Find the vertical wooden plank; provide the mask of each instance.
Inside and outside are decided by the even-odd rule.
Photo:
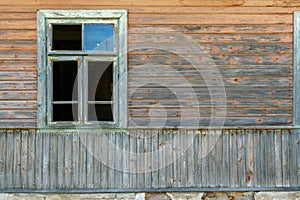
[[[209,182],[208,186],[211,187],[216,187],[217,172],[218,168],[216,160],[217,159],[216,153],[217,155],[216,149],[216,145],[212,145],[215,138],[216,137],[215,130],[209,130],[208,135],[208,148],[212,148],[209,154],[208,161],[209,177],[208,182]]]
[[[238,187],[238,156],[237,139],[237,135],[236,130],[230,130],[230,187]]]
[[[161,188],[165,186],[166,182],[166,171],[165,154],[165,144],[166,140],[164,131],[163,130],[159,130],[159,136],[158,134],[159,144],[159,185],[157,186],[161,187]]]
[[[13,132],[12,132],[14,139],[14,146],[13,163],[13,182],[14,188],[21,188],[21,140],[22,140],[21,136],[21,132],[18,130]]]
[[[146,155],[145,154],[144,159],[145,179],[145,183],[144,187],[146,188],[150,188],[151,186],[151,164],[153,157],[152,159],[152,154],[151,145],[152,135],[150,130],[145,130],[144,134],[145,139],[144,140],[144,152]]]
[[[14,138],[13,131],[10,131],[10,130],[6,132],[7,136],[7,141],[6,145],[7,149],[6,160],[6,173],[5,171],[6,188],[12,188],[14,187],[13,178],[13,167],[14,149]]]
[[[79,163],[79,187],[82,188],[86,188],[87,178],[87,169],[86,165],[87,159],[87,151],[85,146],[86,142],[86,133],[80,133],[80,145],[79,152],[80,156]]]
[[[43,139],[42,134],[38,130],[35,136],[35,150],[36,154],[35,167],[35,180],[37,190],[42,188],[42,176],[43,160],[43,156],[42,158],[43,152]]]
[[[259,142],[260,152],[260,156],[261,170],[260,168],[261,176],[261,182],[262,186],[266,186],[268,182],[267,179],[268,179],[267,174],[267,165],[268,161],[267,154],[267,147],[268,149],[267,142],[267,135],[266,130],[261,130],[260,138]]]
[[[109,147],[109,143],[107,142],[109,138],[108,139],[108,134],[103,132],[103,133],[100,134],[101,148],[101,156],[104,156],[100,158],[105,161],[106,161],[109,156],[109,150],[108,152]],[[106,162],[101,164],[101,188],[108,188],[108,171],[109,169],[107,165],[109,164]]]
[[[35,148],[36,145],[35,142],[36,131],[34,130],[30,130],[28,134],[29,134],[28,137],[28,188],[33,189],[36,187],[35,178],[35,166],[36,158],[35,153],[36,155]]]
[[[130,159],[130,173],[131,171],[130,178],[130,187],[135,188],[137,185],[137,176],[136,172],[137,168],[137,158],[135,153],[137,152],[137,131],[135,130],[133,130],[132,134],[131,132],[130,143],[130,152],[132,153]]]
[[[283,181],[283,186],[285,187],[289,187],[290,185],[290,176],[289,172],[290,166],[289,168],[290,163],[289,156],[289,151],[290,147],[289,140],[289,132],[286,130],[282,130],[282,163]]]
[[[6,186],[5,174],[6,170],[5,166],[7,162],[8,159],[6,158],[7,148],[6,144],[7,136],[6,138],[7,134],[2,130],[0,130],[0,188],[5,188]]]
[[[57,188],[58,186],[58,156],[63,154],[59,154],[58,152],[57,141],[59,137],[60,133],[59,135],[55,134],[51,134],[50,139],[50,150],[49,155],[50,161],[50,171],[49,176],[50,188],[53,189]]]
[[[239,187],[244,187],[246,182],[246,174],[245,165],[246,167],[245,158],[245,137],[244,130],[238,130],[237,134],[238,152],[238,183]]]
[[[65,180],[65,174],[64,170],[65,166],[64,159],[65,161],[65,151],[64,153],[65,146],[64,139],[65,135],[63,134],[58,134],[57,137],[57,156],[56,154],[57,160],[57,184],[58,188],[65,188],[65,183],[64,178]]]
[[[138,170],[137,177],[137,187],[139,188],[143,188],[145,183],[144,176],[145,172],[144,171],[144,166],[145,166],[143,157],[140,155],[144,154],[144,130],[138,130],[137,133],[137,172]]]
[[[215,162],[214,162],[216,167],[215,170],[215,185],[216,187],[220,187],[222,182],[224,178],[223,174],[224,172],[222,168],[222,157],[223,151],[222,153],[223,145],[223,140],[222,133],[218,132],[221,130],[214,130],[214,140],[216,140],[216,142],[214,146],[214,156]]]
[[[201,147],[203,150],[202,157],[203,155],[202,162],[202,175],[201,173],[202,182],[201,180],[202,184],[200,184],[204,187],[209,187],[209,175],[208,158],[209,154],[208,153],[209,148],[207,144],[208,144],[209,139],[208,138],[208,132],[207,130],[203,130],[202,133],[202,147]]]
[[[115,170],[116,172],[115,165],[116,159],[115,155],[115,151],[111,150],[114,148],[110,145],[115,145],[116,143],[116,138],[114,133],[112,132],[108,132],[109,140],[109,153],[108,151],[109,156],[108,175],[108,182],[109,180],[108,187],[110,188],[114,188],[115,186]]]
[[[125,170],[126,169],[128,170],[123,172],[123,178],[122,176],[123,182],[123,187],[125,188],[129,188],[130,186],[130,170],[129,172],[130,166],[130,134],[129,132],[125,132],[123,135],[123,151],[125,151],[125,152],[122,158],[123,161],[122,162],[124,166]]]
[[[300,165],[300,155],[297,155],[297,160],[298,170],[297,175],[298,179],[297,183],[298,181],[298,188],[300,185],[300,169],[299,171]],[[300,133],[299,131],[295,131],[297,132],[293,133],[297,135],[297,151],[295,152],[300,152]]]
[[[174,140],[172,147],[173,149],[173,154],[172,156],[174,160],[173,167],[173,172],[174,180],[173,187],[180,187],[181,183],[181,170],[180,166],[181,158],[181,148],[180,150],[181,144],[181,139],[180,134],[181,136],[181,131],[175,131],[173,132]]]
[[[159,183],[159,177],[158,179],[159,173],[159,169],[158,171],[157,166],[159,166],[159,156],[158,152],[159,148],[159,143],[158,130],[153,130],[152,134],[151,151],[153,152],[152,154],[152,158],[151,163],[152,161],[153,170],[151,172],[151,176],[152,182],[151,187],[153,188],[157,188]]]
[[[275,146],[274,144],[275,150],[274,148],[275,154],[275,167],[276,171],[275,186],[277,187],[281,187],[283,186],[282,177],[282,148],[281,150],[282,145],[281,134],[281,130],[275,130]]]
[[[180,173],[180,187],[187,187],[187,178],[188,174],[187,169],[188,169],[187,164],[187,156],[188,152],[186,151],[187,143],[187,136],[188,132],[185,128],[184,130],[180,130],[179,133],[180,134],[179,136],[181,141],[180,146],[180,159],[179,157],[180,164],[180,168],[179,168],[181,172]]]
[[[292,132],[294,131],[289,131],[290,139],[290,174],[290,186],[292,187],[296,187],[298,186],[297,182],[298,168],[297,157],[300,152],[297,152],[298,148],[297,149],[298,144],[298,140],[297,133]]]
[[[246,147],[246,157],[245,155],[246,161],[246,186],[249,187],[253,187],[254,171],[254,163],[253,165],[254,159],[253,154],[254,156],[253,147],[253,131],[251,130],[246,130],[245,136],[246,138],[246,143],[245,141]]]
[[[253,144],[254,142],[253,146],[255,147],[254,150],[254,159],[255,157],[254,164],[254,186],[257,187],[261,187],[261,164],[260,159],[260,144],[259,146],[260,139],[260,135],[261,135],[260,131],[256,130],[254,130],[253,133]]]
[[[268,186],[271,187],[275,187],[275,183],[276,181],[275,176],[276,178],[275,160],[275,147],[274,149],[275,143],[275,134],[274,130],[268,130],[267,133],[267,140],[268,142],[267,149],[268,147],[266,156],[268,157],[268,161],[267,165],[268,171],[267,177],[268,175]]]
[[[115,174],[116,172],[115,179],[115,187],[118,188],[122,188],[123,186],[123,175],[125,169],[123,168],[124,170],[119,170],[122,169],[123,163],[123,150],[124,152],[123,145],[123,141],[124,133],[122,132],[116,132],[114,133],[116,136],[116,145],[115,149],[116,155],[116,167]]]
[[[62,154],[66,155],[64,157],[64,171],[65,179],[64,184],[66,188],[71,188],[72,182],[72,168],[71,170],[72,165],[71,160],[72,162],[72,137],[73,133],[63,133],[65,134],[64,141],[64,153]]]
[[[46,189],[49,188],[50,184],[49,183],[49,174],[50,166],[49,159],[50,153],[49,155],[50,150],[49,145],[50,147],[50,134],[48,133],[43,133],[43,147],[42,145],[43,151],[43,162],[42,167],[43,165],[42,172],[42,188]]]
[[[193,147],[194,155],[194,168],[195,172],[194,183],[195,187],[201,187],[201,179],[202,163],[202,157],[201,138],[201,131],[197,130],[195,131],[194,140],[194,149]]]
[[[79,133],[75,132],[77,133],[73,133],[72,142],[72,176],[72,188],[79,188],[79,165],[80,161],[79,158],[80,152],[79,154],[80,144]]]
[[[228,130],[223,130],[222,133],[222,154],[222,165],[220,166],[221,172],[222,180],[220,184],[221,187],[225,187],[230,185],[230,152],[229,154],[230,146],[230,134]]]
[[[28,147],[28,130],[22,130],[21,135],[21,140],[20,157],[21,176],[20,181],[21,179],[21,187],[24,188],[28,188],[28,156],[29,152]]]
[[[171,187],[172,183],[172,153],[170,153],[172,145],[172,130],[165,130],[164,132],[165,138],[163,152],[164,150],[164,154],[165,170],[165,186],[163,187]]]
[[[100,150],[101,143],[100,142],[100,134],[102,133],[98,133],[94,135],[93,144],[94,147],[93,150],[94,159],[93,164],[93,171],[94,177],[93,175],[94,188],[96,189],[100,189],[101,187],[101,182],[100,178],[101,174],[101,163],[99,157],[101,155],[99,155],[101,151]]]
[[[86,147],[87,151],[87,183],[87,188],[89,189],[93,189],[94,185],[93,181],[94,177],[93,170],[93,155],[91,150],[94,148],[93,145],[93,134],[89,133],[87,133]]]
[[[194,153],[195,155],[194,148],[194,144],[193,140],[195,139],[195,131],[191,130],[189,132],[188,130],[187,141],[187,145],[189,145],[185,147],[189,148],[187,150],[187,175],[188,173],[187,182],[187,187],[194,187],[195,185],[194,179],[196,174],[195,172],[194,163],[197,161],[195,160],[194,159]],[[171,150],[172,149],[168,150],[171,151]]]

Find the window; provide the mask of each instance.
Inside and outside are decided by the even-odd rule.
[[[127,124],[127,49],[126,39],[127,11],[123,10],[104,10],[100,11],[88,10],[62,10],[56,11],[46,10],[38,11],[38,71],[39,75],[38,86],[38,121],[39,127],[91,127],[101,125],[101,127],[116,128],[124,128]]]

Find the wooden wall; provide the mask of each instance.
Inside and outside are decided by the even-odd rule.
[[[23,126],[32,127],[36,126],[37,96],[36,13],[37,9],[128,9],[129,13],[128,38],[129,45],[149,46],[155,44],[176,44],[181,47],[180,53],[164,51],[153,48],[148,48],[130,51],[128,57],[129,127],[158,127],[163,122],[165,127],[180,127],[183,118],[186,122],[184,126],[189,127],[198,113],[194,111],[199,109],[201,114],[199,125],[208,126],[214,105],[210,102],[215,100],[209,94],[205,79],[214,80],[214,75],[207,75],[203,79],[184,58],[199,55],[187,48],[184,55],[186,44],[180,44],[182,34],[199,43],[208,54],[215,64],[218,72],[222,75],[227,98],[226,107],[227,108],[225,125],[232,126],[265,125],[292,125],[293,65],[293,11],[300,10],[300,5],[299,1],[274,0],[270,1],[246,0],[205,1],[181,0],[146,1],[142,0],[119,1],[97,0],[73,0],[64,2],[56,0],[20,0],[10,1],[0,0],[0,126],[4,127],[13,126]],[[185,93],[187,85],[182,79],[187,80],[194,92],[195,97]],[[160,83],[150,85],[150,81]],[[165,115],[169,119],[164,123]],[[223,85],[214,85],[218,87]]]
[[[76,192],[90,189],[103,192],[116,191],[155,191],[159,188],[164,191],[169,190],[226,190],[299,190],[300,186],[299,162],[300,164],[300,132],[289,130],[246,130],[242,129],[234,130],[156,130],[152,129],[143,130],[133,129],[126,132],[105,132],[97,131],[92,133],[76,132],[58,132],[44,133],[33,130],[0,130],[0,191],[26,191],[26,189],[40,190],[54,192],[71,191]]]

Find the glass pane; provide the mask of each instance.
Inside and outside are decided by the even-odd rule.
[[[114,25],[112,24],[84,24],[84,49],[87,50],[96,50],[109,51],[113,51],[114,43]]]
[[[90,61],[89,63],[88,61],[88,100],[91,101],[110,101],[112,100],[113,90],[113,62],[94,61]]]
[[[81,35],[82,26],[80,25],[53,25],[53,39],[52,50],[82,50],[82,33]]]
[[[113,106],[109,104],[109,105],[104,104],[99,104],[93,105],[95,104],[89,104],[88,107],[88,121],[113,121],[112,107]]]
[[[78,104],[53,104],[53,121],[78,121]]]
[[[77,85],[75,85],[74,86],[77,75],[78,69],[77,65],[77,61],[54,61],[53,64],[53,101],[73,101],[71,100],[77,101],[78,97],[78,89]]]

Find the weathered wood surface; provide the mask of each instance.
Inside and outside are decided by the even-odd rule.
[[[128,85],[129,99],[128,116],[129,126],[133,127],[136,120],[140,124],[153,124],[162,122],[156,116],[162,115],[166,106],[168,115],[181,115],[188,120],[197,113],[189,111],[195,106],[202,109],[201,115],[203,122],[207,124],[211,108],[218,100],[212,99],[209,94],[207,88],[216,77],[211,68],[206,65],[215,65],[214,69],[221,75],[226,93],[226,103],[228,118],[225,124],[230,126],[253,125],[291,125],[293,97],[293,12],[300,9],[300,3],[296,1],[273,0],[269,1],[243,0],[207,1],[181,0],[147,1],[143,0],[117,1],[112,2],[107,0],[100,1],[90,0],[62,2],[57,0],[47,0],[29,1],[18,0],[9,2],[0,0],[0,108],[11,112],[9,119],[7,114],[0,114],[0,125],[36,126],[37,76],[36,13],[38,9],[128,9],[128,44],[129,48],[128,57]],[[173,95],[169,99],[163,88],[159,88],[148,83],[155,82],[170,88],[177,87],[177,100]],[[186,86],[194,88],[197,99],[191,99],[189,94],[185,93]],[[191,65],[190,60],[200,58],[200,73]],[[194,45],[187,44],[186,39],[201,46],[201,54]],[[178,119],[169,119],[170,123],[177,127]],[[179,107],[169,108],[177,105],[189,107],[178,112]],[[154,115],[153,123],[149,123],[149,115]],[[20,121],[20,112],[27,120]],[[161,109],[151,109],[151,106],[161,106]],[[204,82],[209,79],[209,83]]]
[[[130,189],[145,188],[149,189],[162,188],[209,188],[213,187],[234,189],[241,188],[269,188],[273,190],[277,188],[288,187],[300,188],[299,175],[299,131],[287,130],[274,130],[270,129],[264,130],[180,130],[144,130],[132,129],[127,132],[109,132],[105,133],[96,131],[92,133],[62,132],[40,133],[33,130],[0,130],[0,189],[40,189],[47,190],[56,189],[60,190],[67,189]]]

